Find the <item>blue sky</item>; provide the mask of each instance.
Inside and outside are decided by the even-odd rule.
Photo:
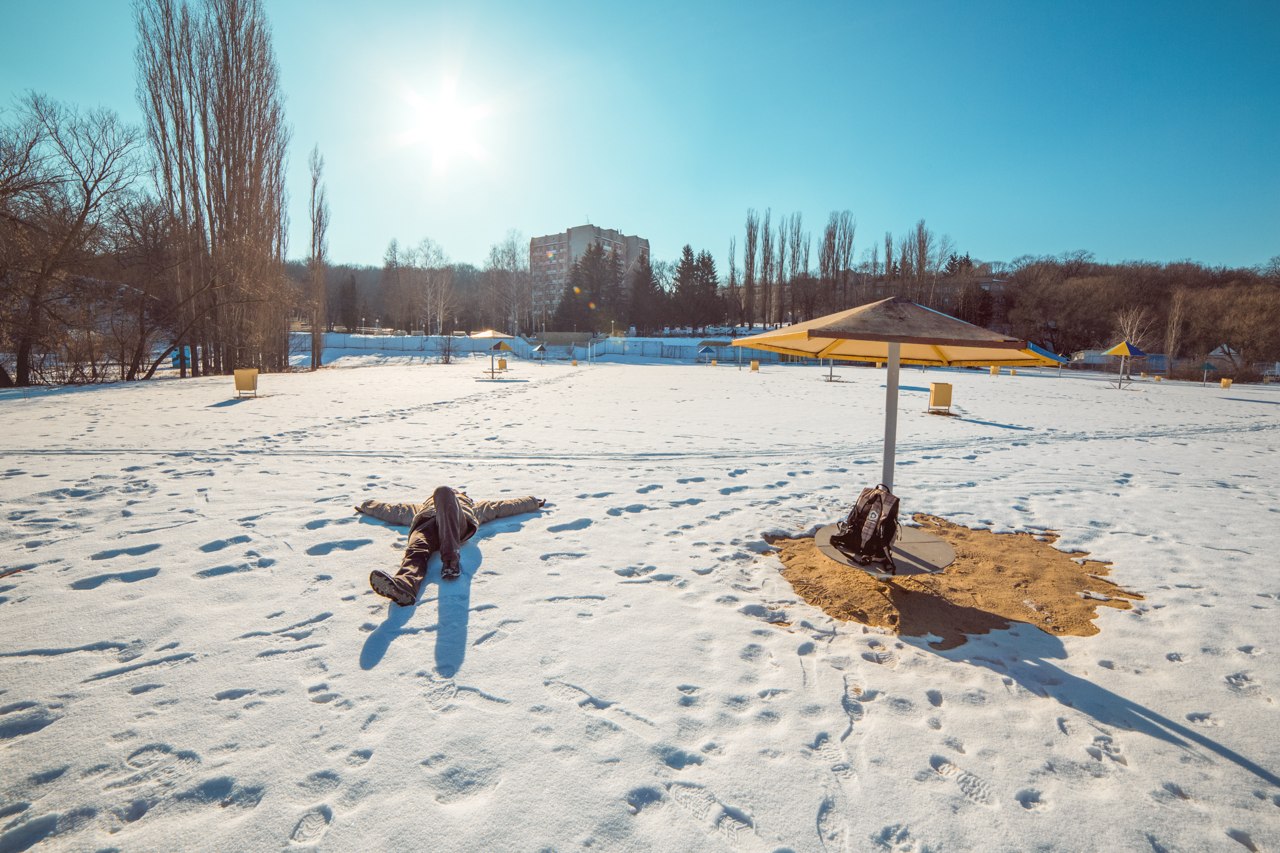
[[[1085,249],[1104,261],[1189,259],[1212,265],[1252,266],[1280,253],[1280,2],[959,2],[707,3],[372,2],[359,5],[338,0],[266,0],[293,137],[290,155],[290,256],[307,251],[306,158],[315,143],[325,157],[332,212],[330,247],[333,261],[378,264],[391,237],[410,244],[430,236],[452,259],[482,264],[489,248],[514,228],[525,240],[587,221],[649,238],[655,259],[675,259],[684,243],[710,250],[723,268],[732,235],[741,247],[745,211],[801,212],[816,244],[829,211],[849,208],[858,221],[856,255],[921,219],[978,259],[993,260]],[[133,22],[129,0],[0,0],[0,95],[10,99],[29,88],[83,106],[107,106],[136,122]]]

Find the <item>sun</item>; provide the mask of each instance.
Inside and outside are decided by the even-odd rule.
[[[462,161],[483,162],[487,157],[484,141],[484,133],[491,110],[487,104],[468,101],[460,96],[457,77],[443,77],[435,96],[424,96],[412,88],[406,87],[404,97],[407,129],[398,138],[400,145],[420,149],[429,158],[432,172],[437,175],[450,171]]]

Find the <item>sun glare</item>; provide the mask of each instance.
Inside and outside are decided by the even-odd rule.
[[[404,96],[407,130],[398,136],[400,145],[421,150],[430,161],[432,174],[442,174],[449,171],[461,161],[483,162],[488,156],[483,141],[485,122],[492,112],[486,104],[469,102],[460,95],[457,78],[445,77],[434,96],[424,96],[411,88],[406,88]]]

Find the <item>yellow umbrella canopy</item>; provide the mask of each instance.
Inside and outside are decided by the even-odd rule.
[[[1128,357],[1143,357],[1147,354],[1126,340],[1105,351],[1104,355]]]
[[[1030,349],[1028,343],[992,332],[900,297],[892,297],[827,316],[733,341],[733,345],[804,357],[887,363],[886,392],[886,413],[882,483],[892,491],[893,484],[900,363],[939,366],[1036,366],[1056,363]]]
[[[492,329],[479,332],[473,333],[469,337],[480,339],[510,339],[515,337]]]
[[[1054,363],[1031,350],[1027,342],[1010,338],[925,307],[901,297],[891,298],[734,341],[733,345],[798,356],[872,362],[888,362],[890,344],[899,343],[899,363],[940,366],[1026,366],[1049,365]]]
[[[513,348],[503,340],[500,340],[489,348],[491,352],[509,352],[513,351]]]

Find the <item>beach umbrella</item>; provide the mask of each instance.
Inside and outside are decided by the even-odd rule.
[[[494,363],[495,355],[502,352],[512,352],[513,348],[503,340],[499,340],[489,348],[491,359],[491,366],[490,373],[492,379],[496,374],[496,369]]]
[[[537,356],[540,364],[545,361],[546,345],[540,343],[532,349],[532,352],[538,354]]]
[[[708,345],[702,345],[697,351],[699,355],[709,355],[714,353],[714,349]]]
[[[1207,383],[1207,373],[1211,370],[1215,371],[1218,369],[1216,365],[1207,361],[1200,366],[1203,372],[1202,383],[1203,388]]]
[[[1146,353],[1126,340],[1105,351],[1104,355],[1116,356],[1120,357],[1120,376],[1123,377],[1125,373],[1124,369],[1126,358],[1145,357]]]
[[[881,482],[892,491],[893,487],[900,364],[935,366],[1007,366],[1018,367],[1051,365],[1052,360],[1030,349],[1028,343],[968,323],[900,297],[891,298],[734,341],[732,345],[797,356],[869,362],[887,362],[884,451]]]

